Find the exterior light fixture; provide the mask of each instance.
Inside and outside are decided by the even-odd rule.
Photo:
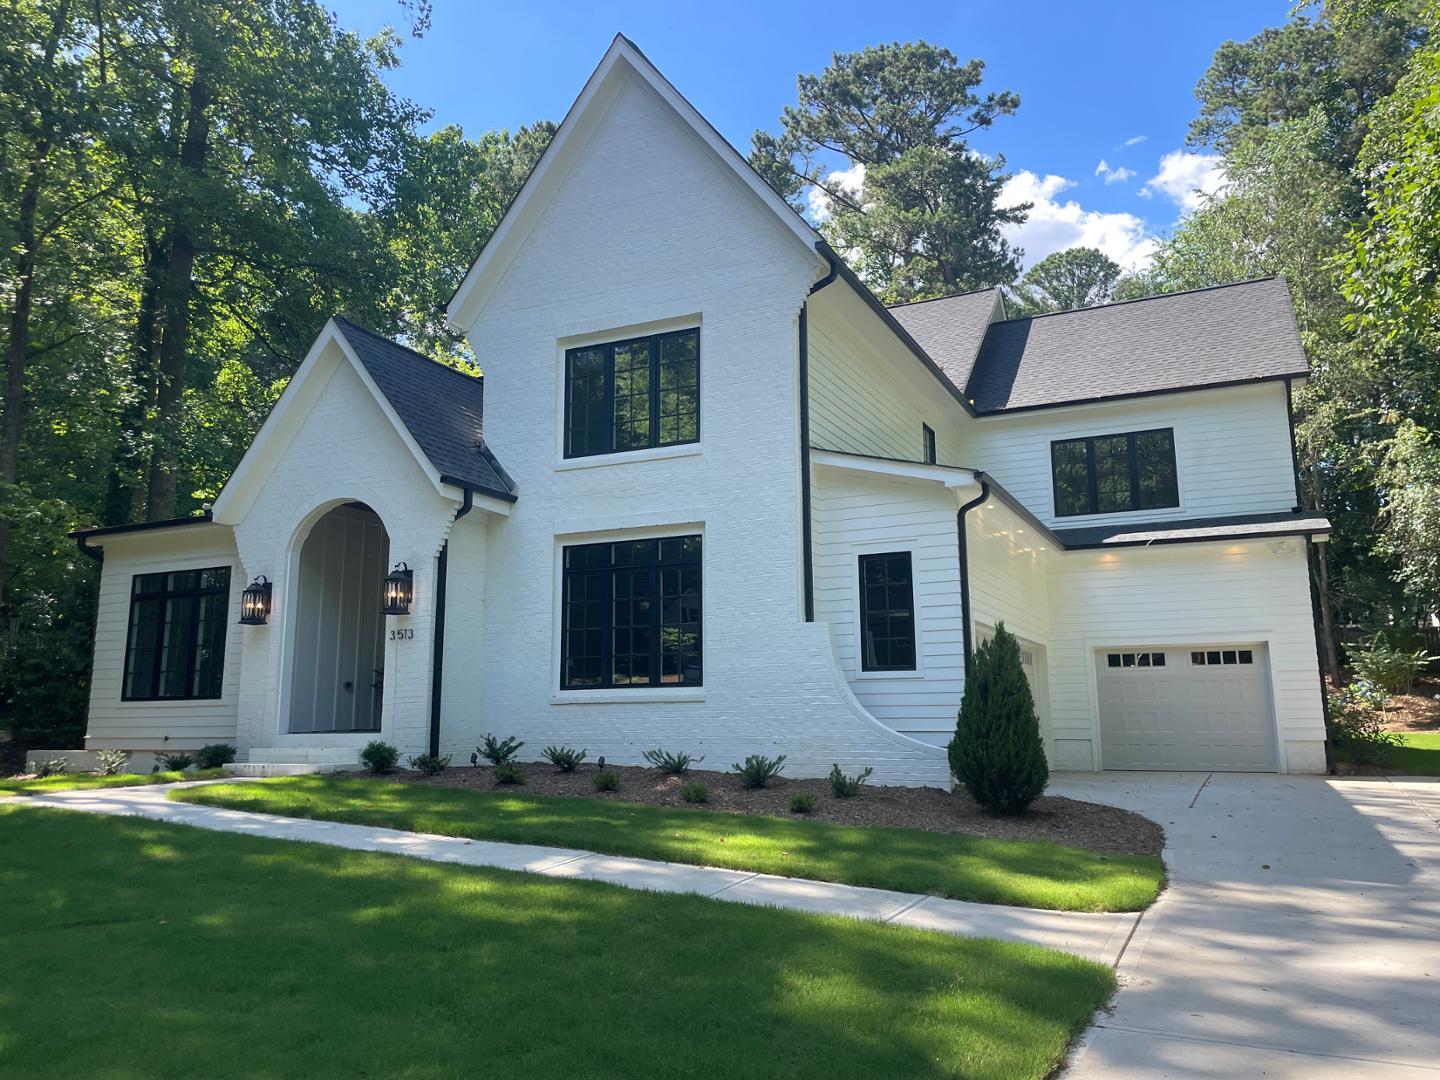
[[[406,563],[400,561],[384,580],[382,613],[386,615],[404,615],[409,614],[413,596],[413,572]]]
[[[241,625],[266,625],[271,608],[272,585],[268,578],[262,575],[256,577],[248,587],[243,590],[241,598],[241,615],[239,621]]]

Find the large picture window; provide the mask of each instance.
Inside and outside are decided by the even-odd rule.
[[[123,700],[167,700],[212,699],[221,697],[229,603],[230,567],[218,567],[137,575],[133,578],[122,694]]]
[[[566,351],[565,456],[569,458],[697,442],[699,438],[699,332],[697,328],[570,350]]]
[[[565,690],[657,686],[702,686],[702,633],[701,536],[692,535],[569,546],[563,550],[561,688]]]
[[[862,648],[861,666],[863,671],[912,671],[916,669],[916,634],[911,553],[905,551],[861,555],[859,559]]]
[[[1128,433],[1057,441],[1051,444],[1056,517],[1102,514],[1179,506],[1173,428]]]

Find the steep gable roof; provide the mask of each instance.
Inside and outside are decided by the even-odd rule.
[[[966,388],[980,348],[1000,301],[1000,290],[995,287],[936,299],[895,306],[888,309],[897,321],[925,351],[957,388]]]
[[[1298,334],[1288,287],[1282,278],[1268,278],[1090,308],[993,323],[987,330],[965,390],[979,413],[1003,412],[1307,375],[1309,368]]]

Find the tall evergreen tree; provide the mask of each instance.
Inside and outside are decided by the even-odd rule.
[[[1032,691],[1024,671],[1018,640],[1000,623],[993,637],[975,650],[967,676],[955,735],[948,748],[951,771],[979,805],[998,816],[1022,813],[1048,785],[1048,770]]]
[[[1011,306],[1015,314],[1021,316],[1080,309],[1106,303],[1113,299],[1122,271],[1119,265],[1096,248],[1078,247],[1052,253],[1032,266],[1010,292]]]

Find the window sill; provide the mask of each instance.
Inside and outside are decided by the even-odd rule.
[[[671,688],[667,687],[643,687],[630,689],[616,688],[564,691],[553,693],[550,699],[552,705],[597,704],[647,704],[660,703],[703,702],[705,698],[704,687]]]
[[[563,458],[554,465],[555,472],[598,467],[609,465],[672,459],[702,455],[702,444],[697,442],[605,454],[600,454],[576,458]]]
[[[862,680],[908,680],[923,679],[925,675],[923,669],[912,670],[908,669],[900,670],[855,670],[855,678]]]

